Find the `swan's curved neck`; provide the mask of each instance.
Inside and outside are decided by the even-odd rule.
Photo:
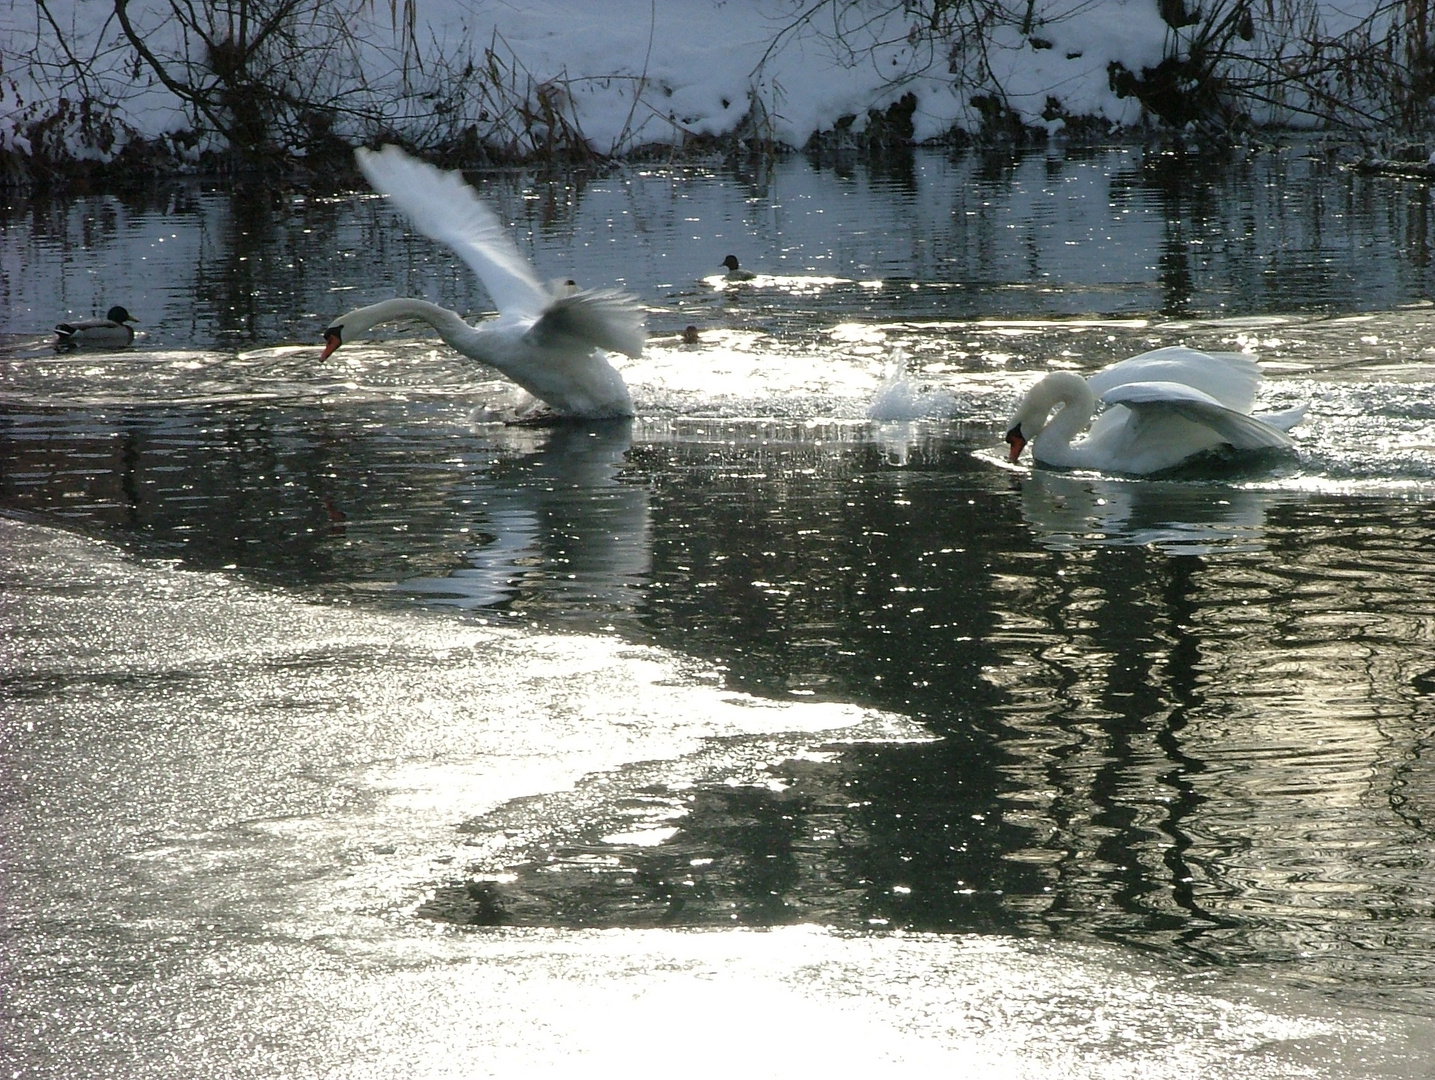
[[[474,344],[475,328],[455,312],[424,300],[412,298],[397,298],[383,301],[353,311],[342,318],[342,333],[346,341],[357,338],[381,323],[411,319],[416,319],[430,324],[445,342],[461,352],[470,353]]]
[[[1060,464],[1055,459],[1064,452],[1074,438],[1090,425],[1096,405],[1096,398],[1086,380],[1073,372],[1053,372],[1045,377],[1028,393],[1016,418],[1026,438],[1034,443],[1040,435],[1040,453],[1043,460]]]

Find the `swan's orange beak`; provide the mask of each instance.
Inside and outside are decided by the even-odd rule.
[[[1009,458],[1009,463],[1016,463],[1027,441],[1022,435],[1020,425],[1016,425],[1005,434],[1005,441],[1010,445]]]
[[[330,327],[324,331],[323,337],[325,344],[320,357],[321,361],[327,358],[342,345],[341,331],[342,327]]]

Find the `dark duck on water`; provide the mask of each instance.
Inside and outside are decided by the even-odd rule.
[[[110,308],[105,317],[60,323],[55,326],[57,336],[56,348],[95,347],[104,348],[127,347],[133,343],[135,332],[130,324],[138,321],[122,306],[117,305]]]

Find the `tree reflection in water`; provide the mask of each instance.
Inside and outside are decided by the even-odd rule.
[[[1277,153],[1194,170],[1185,158],[1122,149],[990,158],[925,152],[895,175],[782,161],[764,185],[656,170],[588,179],[488,177],[541,267],[577,258],[580,278],[627,281],[670,326],[703,325],[702,355],[657,345],[634,373],[644,419],[625,429],[518,430],[471,424],[468,410],[494,392],[471,367],[409,335],[318,370],[307,342],[350,287],[373,299],[403,291],[476,312],[488,298],[370,201],[213,192],[186,183],[144,198],[20,202],[0,210],[16,265],[11,313],[95,308],[94,289],[150,290],[146,345],[121,356],[58,357],[18,322],[7,325],[0,410],[0,507],[118,540],[139,552],[344,602],[443,607],[452,618],[619,636],[697,657],[736,692],[857,702],[915,717],[933,741],[816,747],[808,739],[729,741],[693,758],[638,766],[468,822],[485,841],[427,912],[464,921],[570,925],[778,923],[1110,936],[1198,961],[1300,956],[1308,976],[1430,987],[1432,950],[1431,583],[1429,310],[1400,307],[1429,293],[1427,193],[1370,182],[1316,157]],[[1274,407],[1316,397],[1297,465],[1276,461],[1144,481],[1008,471],[979,456],[1025,374],[1055,361],[1079,368],[1182,339],[1224,348],[1252,347],[1296,377],[1269,383]],[[900,436],[864,425],[860,395],[898,354],[970,424],[913,421]],[[781,265],[790,287],[736,293],[703,285],[714,257],[691,243],[694,232],[751,239],[752,261]]]
[[[196,565],[383,603],[454,603],[478,616],[619,632],[706,660],[735,691],[849,701],[913,716],[935,736],[932,742],[833,746],[731,741],[683,765],[638,766],[474,820],[466,830],[505,838],[439,891],[424,913],[455,921],[571,925],[755,925],[815,921],[835,927],[1111,936],[1192,960],[1298,957],[1397,985],[1428,983],[1432,934],[1427,824],[1435,785],[1430,769],[1431,531],[1417,502],[1262,491],[1207,475],[1144,486],[998,470],[938,423],[896,455],[861,428],[690,421],[639,428],[535,431],[455,425],[449,407],[376,404],[339,411],[305,407],[134,407],[103,416],[34,409],[6,414],[3,503]]]
[[[1431,943],[1430,913],[1411,903],[1428,886],[1421,807],[1435,790],[1423,754],[1429,727],[1429,569],[1417,553],[1431,536],[1416,507],[1218,487],[1209,478],[1146,493],[1128,533],[1107,520],[1099,533],[1052,542],[1044,524],[1022,518],[1031,488],[1050,489],[1052,477],[1012,478],[973,461],[965,447],[933,438],[897,468],[870,442],[812,444],[768,430],[706,442],[695,436],[635,447],[629,473],[652,488],[653,566],[642,623],[649,634],[723,665],[727,684],[762,694],[826,696],[911,713],[941,738],[931,743],[833,748],[831,756],[792,758],[749,785],[674,787],[648,776],[621,781],[671,833],[656,846],[600,842],[620,821],[588,820],[589,844],[545,847],[541,858],[507,866],[518,878],[495,890],[510,921],[588,925],[822,922],[839,926],[1077,934],[1119,938],[1197,961],[1316,955],[1336,936],[1364,950],[1395,934],[1416,953]],[[1430,975],[1402,949],[1364,975],[1414,983]],[[1200,498],[1226,504],[1206,536],[1181,525]],[[544,812],[568,823],[584,816],[552,798]]]

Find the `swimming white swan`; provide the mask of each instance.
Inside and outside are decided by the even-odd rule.
[[[1207,354],[1179,345],[1145,353],[1102,369],[1088,379],[1069,371],[1050,372],[1025,395],[1012,420],[1005,438],[1010,447],[1009,460],[1015,462],[1028,442],[1037,464],[1132,474],[1148,474],[1170,468],[1197,454],[1226,446],[1241,450],[1290,447],[1295,444],[1286,431],[1302,419],[1306,406],[1269,414],[1251,414],[1261,375],[1255,360],[1241,354]],[[1098,398],[1106,407],[1092,422]],[[1090,427],[1084,439],[1071,441]]]
[[[383,322],[414,318],[430,324],[452,349],[494,368],[565,417],[595,419],[633,416],[632,401],[623,379],[604,355],[605,350],[640,357],[645,343],[644,313],[634,298],[610,289],[578,289],[567,279],[545,288],[495,215],[457,172],[445,172],[412,158],[393,145],[376,152],[356,150],[359,166],[374,188],[389,195],[422,233],[451,247],[478,275],[498,310],[498,315],[472,326],[457,313],[420,299],[398,298],[363,307],[336,318],[325,330],[322,358]]]
[[[122,305],[110,307],[105,317],[58,323],[55,328],[57,335],[56,348],[87,346],[106,348],[125,347],[133,343],[136,331],[127,323],[138,322]]]

